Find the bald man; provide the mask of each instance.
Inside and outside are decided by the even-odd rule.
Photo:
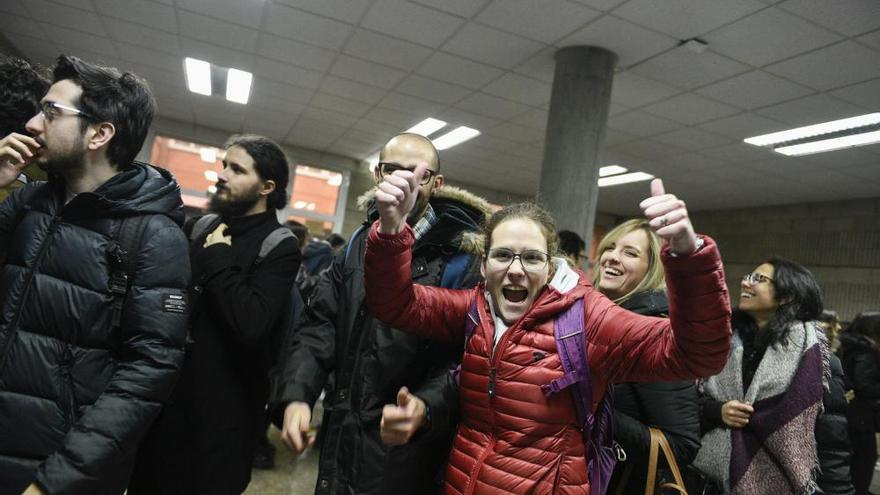
[[[457,421],[457,389],[448,373],[460,359],[462,348],[414,337],[374,320],[364,301],[363,262],[367,228],[379,215],[370,203],[366,221],[324,274],[313,294],[284,373],[286,379],[277,410],[283,417],[282,439],[298,454],[314,441],[309,432],[312,408],[331,376],[335,389],[325,397],[317,494],[424,494],[436,492]],[[413,279],[415,283],[453,288],[473,287],[479,279],[479,252],[465,240],[468,233],[478,232],[488,212],[488,203],[464,191],[443,185],[438,154],[430,140],[417,134],[403,134],[393,137],[382,149],[375,175],[377,184],[394,171],[426,167],[415,208],[407,221],[418,239],[413,247]]]

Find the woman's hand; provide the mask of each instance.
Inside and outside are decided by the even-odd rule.
[[[665,193],[662,180],[658,178],[651,181],[651,197],[641,201],[640,206],[649,222],[649,226],[656,232],[658,236],[668,241],[672,252],[678,255],[685,256],[694,252],[697,248],[697,238],[689,218],[685,203],[674,195]]]
[[[413,208],[418,195],[420,182],[427,169],[427,165],[419,165],[414,171],[404,170],[399,170],[390,175],[386,175],[374,194],[375,201],[380,217],[379,232],[385,234],[396,234],[403,230],[407,216]]]
[[[730,428],[743,428],[748,424],[751,416],[754,411],[753,407],[749,404],[734,400],[726,402],[722,405],[721,412],[722,421]]]

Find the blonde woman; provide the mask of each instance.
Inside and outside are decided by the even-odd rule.
[[[678,464],[682,468],[693,460],[699,448],[700,431],[698,398],[694,381],[684,381],[644,383],[622,383],[615,386],[615,438],[626,454],[626,461],[619,462],[607,493],[611,495],[645,493],[650,440],[649,427],[659,428],[665,434]],[[644,219],[633,219],[622,223],[606,234],[597,247],[598,262],[594,271],[594,286],[621,307],[642,315],[666,317],[669,311],[663,265],[661,261],[662,242]]]

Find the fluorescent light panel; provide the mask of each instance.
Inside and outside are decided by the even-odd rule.
[[[612,176],[608,177],[602,177],[598,179],[598,187],[605,187],[629,183],[643,181],[653,179],[653,175],[642,172],[633,172],[625,174]]]
[[[212,95],[211,76],[211,66],[208,62],[187,57],[185,60],[185,70],[188,89],[192,92],[208,96]]]
[[[599,177],[603,177],[625,173],[629,170],[618,165],[610,165],[608,166],[600,167],[599,172]]]
[[[433,140],[433,143],[437,150],[442,150],[450,148],[469,140],[481,134],[478,130],[465,126],[461,126]]]
[[[230,101],[242,104],[247,104],[253,78],[252,73],[236,69],[230,68],[227,74],[226,99]]]
[[[851,147],[863,146],[880,142],[880,130],[866,133],[850,135],[829,139],[776,148],[773,150],[779,153],[789,156],[798,156],[836,150]]]
[[[447,125],[448,124],[444,121],[432,118],[427,118],[414,126],[404,132],[418,134],[427,137]]]
[[[757,146],[766,146],[784,142],[836,132],[880,123],[880,113],[872,113],[864,115],[817,124],[788,130],[744,139],[744,142]]]

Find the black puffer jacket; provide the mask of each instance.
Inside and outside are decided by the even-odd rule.
[[[0,494],[19,494],[34,480],[49,494],[103,494],[122,493],[139,443],[169,394],[182,364],[187,314],[176,298],[185,294],[190,274],[186,240],[180,228],[183,216],[179,187],[169,173],[137,162],[132,168],[115,176],[93,192],[80,194],[64,205],[64,183],[34,183],[17,192],[0,206],[0,247],[5,253],[5,264],[0,272],[0,461]],[[118,329],[111,324],[110,256],[116,245],[113,234],[120,218],[145,214],[140,248],[133,253],[136,268]]]
[[[311,299],[286,374],[286,382],[278,411],[293,400],[314,404],[332,373],[335,380],[335,394],[324,399],[325,410],[316,494],[427,494],[436,491],[435,481],[446,461],[457,421],[457,387],[451,384],[450,371],[461,357],[461,347],[423,339],[387,326],[372,317],[365,304],[363,264],[367,229],[361,229],[322,277]],[[416,244],[413,250],[413,279],[416,284],[439,286],[448,261],[462,251],[462,233],[477,231],[485,215],[487,203],[463,191],[445,187],[436,191],[430,202],[439,221]],[[431,428],[416,435],[406,446],[393,447],[385,446],[378,435],[383,406],[395,403],[397,392],[403,385],[423,400],[431,409]],[[452,284],[452,288],[472,287],[479,279],[479,255],[467,256],[465,276]]]
[[[693,460],[700,446],[699,411],[697,392],[694,381],[676,381],[649,383],[626,383],[615,385],[614,391],[615,407],[615,439],[626,452],[627,461],[618,463],[607,494],[644,494],[649,457],[650,441],[649,427],[654,427],[663,431],[672,449],[678,465],[682,469]],[[625,301],[621,306],[636,313],[649,316],[665,316],[668,312],[668,299],[663,291],[639,293]],[[665,467],[661,456],[658,466]]]

